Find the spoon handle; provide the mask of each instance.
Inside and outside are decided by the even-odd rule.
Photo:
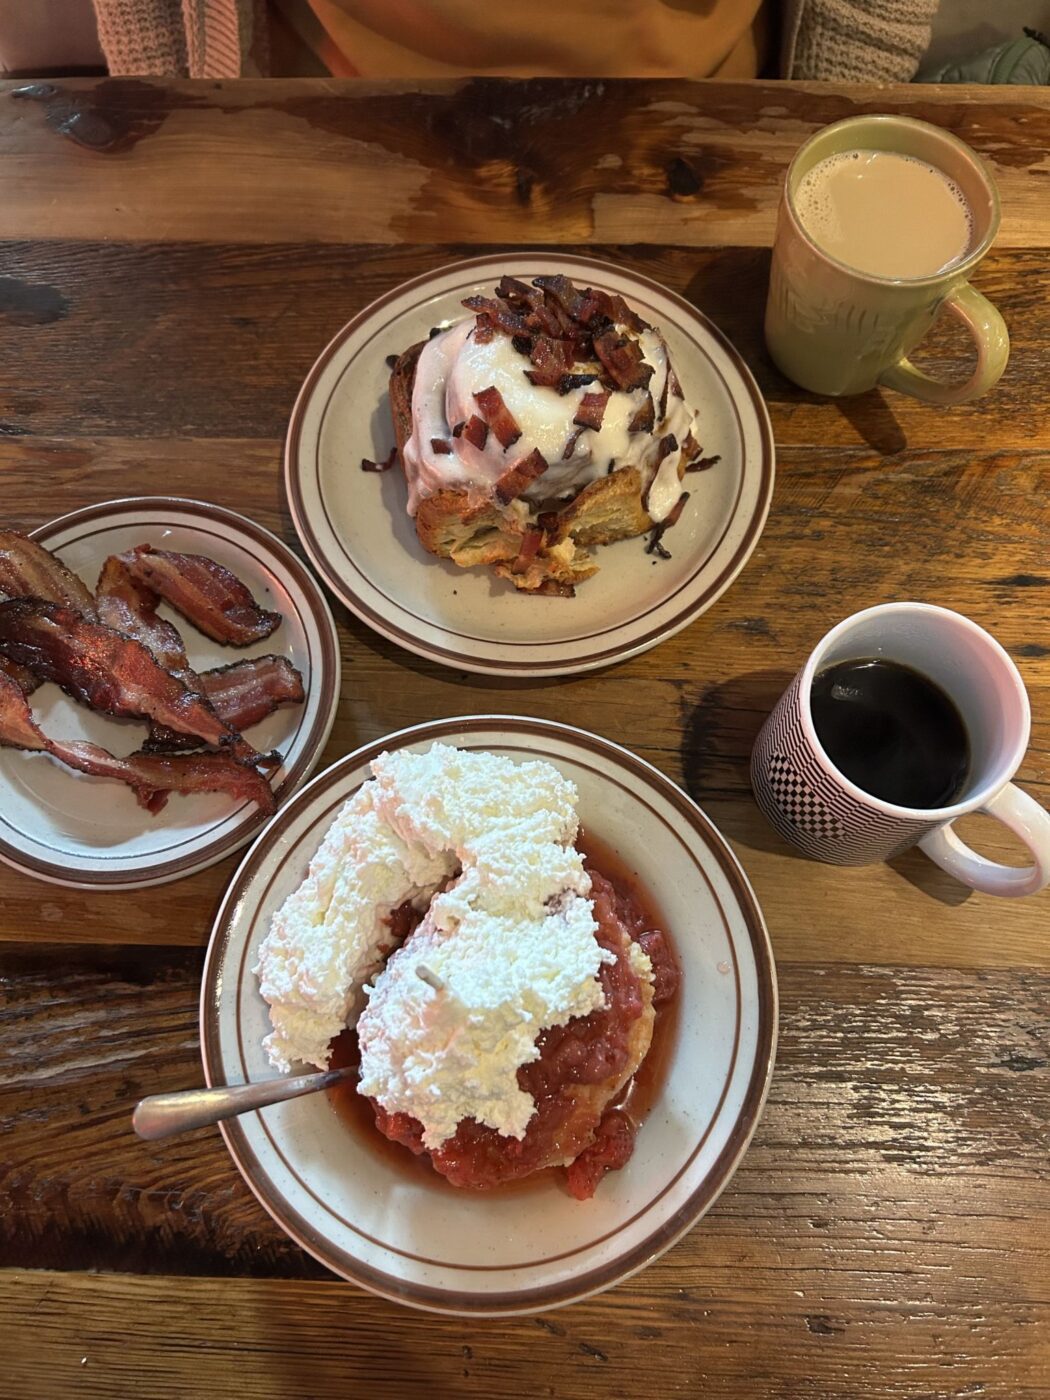
[[[214,1123],[240,1114],[327,1088],[356,1071],[348,1069],[336,1069],[248,1084],[195,1089],[149,1096],[140,1101],[132,1116],[132,1128],[142,1139],[155,1140]]]

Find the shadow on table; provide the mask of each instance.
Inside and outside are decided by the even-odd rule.
[[[913,848],[887,862],[890,869],[926,896],[950,907],[957,907],[965,903],[975,892],[943,871],[917,848]]]
[[[863,394],[829,401],[851,425],[862,439],[874,450],[884,456],[896,455],[907,448],[907,440],[904,431],[880,389],[874,389]]]
[[[792,679],[792,671],[764,670],[745,673],[707,689],[693,709],[684,716],[680,758],[684,786],[692,798],[703,808],[713,801],[719,801],[718,825],[724,834],[752,849],[807,859],[784,842],[765,820],[754,801],[750,785],[749,766],[751,750],[764,721]]]

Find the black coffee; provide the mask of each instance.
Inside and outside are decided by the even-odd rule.
[[[817,675],[812,686],[811,709],[817,736],[833,764],[853,783],[875,797],[898,806],[927,809],[949,805],[962,790],[970,763],[969,740],[963,719],[950,698],[936,684],[908,666],[881,659],[857,659],[834,664]]]

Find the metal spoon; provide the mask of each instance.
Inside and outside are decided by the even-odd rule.
[[[132,1128],[143,1139],[154,1140],[215,1123],[240,1114],[328,1088],[359,1072],[355,1065],[339,1069],[248,1084],[195,1089],[149,1096],[140,1101],[132,1116]]]

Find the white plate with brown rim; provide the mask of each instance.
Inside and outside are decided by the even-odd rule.
[[[436,721],[406,729],[359,749],[324,771],[278,813],[241,865],[219,911],[206,958],[201,997],[202,1058],[208,1084],[251,1082],[274,1077],[261,1046],[270,1022],[252,970],[272,915],[298,883],[339,808],[369,776],[369,762],[385,749],[427,749],[434,741],[552,763],[578,786],[580,821],[652,897],[673,940],[682,974],[676,1022],[662,1083],[638,1132],[634,1154],[624,1169],[607,1175],[591,1201],[577,1202],[551,1175],[492,1193],[459,1191],[410,1154],[387,1143],[366,1120],[351,1126],[323,1094],[279,1104],[220,1125],[233,1159],[258,1200],[295,1241],[334,1272],[388,1299],[439,1313],[494,1316],[541,1311],[599,1292],[644,1267],[683,1236],[709,1208],[734,1172],[755,1130],[772,1073],[777,1031],[776,977],[770,944],[755,897],[730,848],[701,810],[658,770],[611,742],[570,726],[521,717],[481,716]]]
[[[285,655],[302,674],[306,698],[304,704],[280,709],[247,732],[248,740],[261,752],[277,749],[283,761],[271,780],[279,804],[304,783],[316,766],[333,724],[339,696],[340,668],[338,641],[329,607],[317,582],[286,545],[261,526],[229,510],[208,503],[171,497],[138,497],[106,502],[70,513],[29,532],[93,589],[105,558],[142,543],[212,557],[237,574],[262,606],[282,613],[280,628],[261,642],[245,648],[220,646],[164,605],[159,612],[179,628],[192,666],[199,671],[270,653]],[[256,806],[219,793],[173,794],[155,817],[139,806],[131,789],[120,783],[74,772],[43,755],[0,749],[0,860],[38,878],[71,888],[130,889],[165,883],[192,874],[243,848],[267,822]],[[47,683],[30,698],[36,719],[53,739],[87,739],[123,756],[134,752],[148,734],[146,724],[117,720],[77,705],[55,685]]]
[[[641,653],[689,624],[717,600],[743,568],[761,534],[773,490],[774,448],[768,413],[752,374],[730,341],[690,303],[649,278],[612,264],[588,258],[540,251],[473,258],[422,275],[377,299],[337,333],[311,369],[293,409],[285,449],[285,485],[294,525],[312,563],[334,594],[377,632],[413,652],[459,669],[499,675],[554,675],[585,671]],[[563,273],[577,282],[620,293],[664,334],[688,402],[698,409],[702,449],[721,458],[714,468],[687,478],[691,496],[679,522],[665,538],[670,560],[646,553],[644,537],[597,549],[600,570],[569,599],[524,595],[486,569],[462,569],[423,550],[406,509],[405,483],[399,468],[379,474],[361,472],[361,459],[384,460],[394,442],[387,392],[389,357],[426,338],[431,328],[465,316],[462,298],[491,289],[505,273],[527,280],[538,274]]]

